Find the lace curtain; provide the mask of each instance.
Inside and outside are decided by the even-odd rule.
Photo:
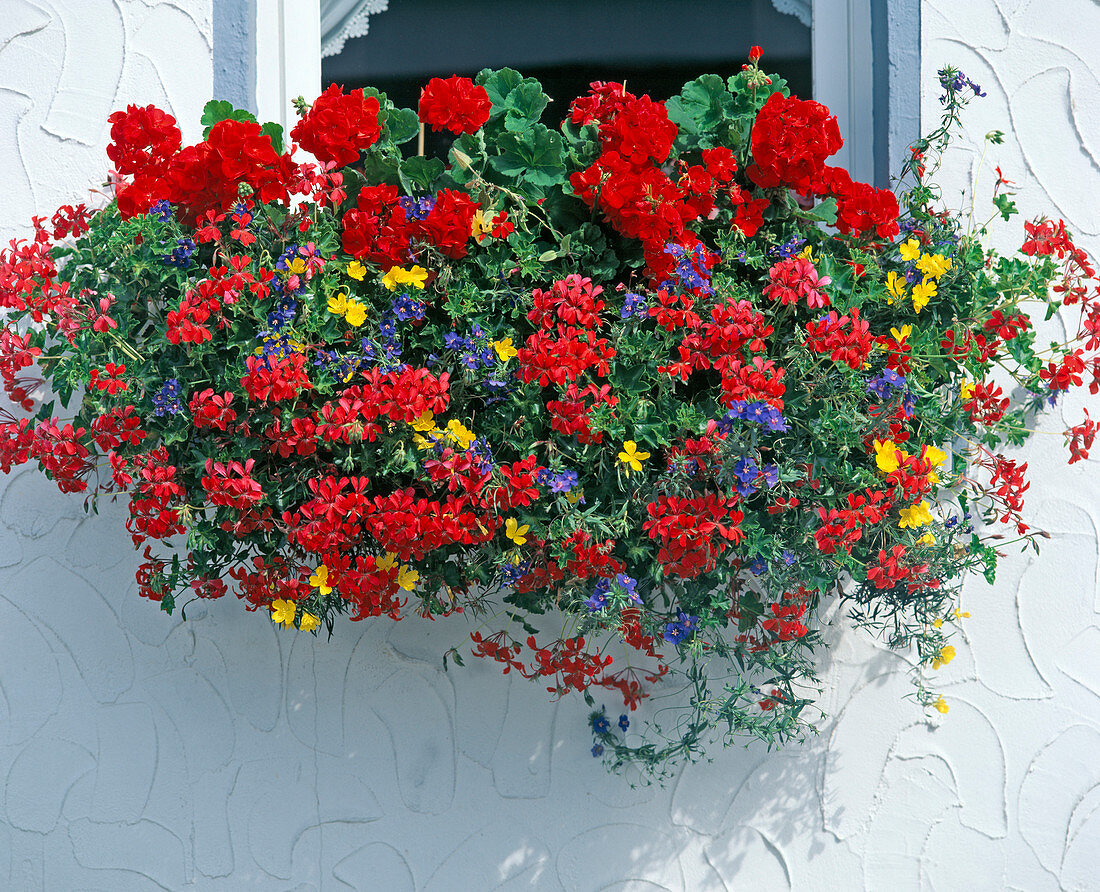
[[[389,0],[320,0],[321,18],[321,58],[340,54],[347,40],[368,34],[370,16],[387,10]],[[796,16],[807,28],[811,24],[812,0],[770,0],[779,12]]]
[[[339,54],[347,40],[364,36],[368,33],[370,16],[388,10],[388,0],[320,0],[321,20],[321,58]]]

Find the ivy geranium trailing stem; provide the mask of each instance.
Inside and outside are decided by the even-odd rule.
[[[982,246],[987,229],[940,205],[934,169],[967,100],[983,93],[957,70],[942,71],[944,124],[914,147],[895,192],[858,182],[827,161],[843,144],[835,116],[762,70],[756,47],[735,77],[700,76],[665,103],[599,82],[552,121],[539,83],[509,69],[429,81],[416,111],[396,108],[382,92],[330,87],[300,112],[290,134],[219,101],[205,107],[203,140],[186,147],[173,117],[150,105],[110,115],[113,196],[104,207],[65,206],[0,255],[0,377],[10,401],[0,420],[0,468],[35,462],[65,492],[129,498],[127,529],[140,556],[139,593],[171,613],[192,599],[232,597],[288,631],[337,634],[344,622],[414,621],[465,613],[471,639],[442,658],[483,657],[557,695],[583,695],[592,706],[593,755],[654,770],[745,735],[780,744],[811,729],[822,609],[840,597],[852,618],[917,656],[916,697],[932,717],[950,708],[927,680],[956,654],[946,635],[962,617],[958,585],[973,570],[992,580],[1000,549],[1036,541],[1024,515],[1027,467],[1011,450],[1028,436],[1027,419],[1074,387],[1100,388],[1100,308],[1093,265],[1059,220],[1025,222],[1018,254],[1004,257]],[[1078,320],[1066,342],[1042,349],[1033,322],[1056,312]],[[1097,427],[1088,415],[1066,433],[1071,463],[1087,458]],[[413,154],[426,126],[454,138],[446,159]],[[637,707],[655,695],[681,711],[674,721],[644,722]],[[999,167],[995,211],[1010,223],[1017,210]]]

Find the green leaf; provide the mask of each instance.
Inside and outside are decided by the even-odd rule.
[[[671,98],[666,104],[671,121],[679,126],[682,131],[695,135],[713,134],[731,112],[734,100],[721,77],[710,73],[686,84],[680,94]]]
[[[261,127],[261,132],[268,136],[274,149],[278,154],[282,154],[284,150],[283,135],[283,129],[281,125],[273,122],[267,122]]]
[[[505,117],[505,128],[510,131],[520,131],[538,122],[549,101],[549,97],[543,92],[540,84],[532,78],[528,78],[516,87],[507,98],[507,109]]]
[[[255,116],[245,110],[235,108],[232,103],[224,100],[210,100],[205,104],[200,123],[204,125],[203,138],[207,138],[213,125],[223,120],[231,120],[257,122]]]
[[[385,135],[394,145],[399,145],[410,140],[419,133],[420,125],[417,113],[410,109],[394,108],[387,113],[385,124]]]
[[[441,159],[415,156],[405,159],[400,163],[399,174],[403,188],[410,194],[433,191],[436,180],[443,174],[445,166]]]
[[[501,154],[490,158],[490,163],[493,168],[504,175],[525,180],[537,186],[550,186],[565,182],[565,167],[563,159],[563,144],[560,136],[543,125],[537,124],[522,133],[507,132],[501,135],[498,144],[502,150]]]
[[[811,209],[804,212],[803,216],[807,219],[826,223],[828,225],[835,225],[837,216],[837,203],[834,197],[829,197],[819,202]]]
[[[484,87],[493,105],[491,117],[499,116],[507,111],[507,98],[512,90],[524,82],[523,76],[516,70],[509,68],[504,68],[499,70],[484,69],[474,78],[477,84]]]
[[[175,601],[174,597],[170,592],[163,595],[160,603],[161,605],[160,609],[167,613],[169,615],[171,615],[175,607]]]
[[[1012,215],[1017,214],[1018,210],[1015,202],[1011,201],[1008,195],[1002,194],[994,197],[993,202],[1004,220],[1008,221]]]

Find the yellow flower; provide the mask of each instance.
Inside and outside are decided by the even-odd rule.
[[[503,339],[491,341],[490,344],[496,352],[500,360],[505,363],[518,354],[518,350],[513,344],[511,336]]]
[[[900,518],[897,525],[901,528],[915,528],[931,524],[933,520],[927,500],[923,500],[920,504],[905,508],[900,509]]]
[[[635,441],[631,440],[626,440],[623,445],[623,451],[618,453],[618,461],[627,466],[627,470],[628,476],[631,470],[638,471],[642,471],[643,469],[641,462],[649,458],[651,454],[648,452],[638,451]]]
[[[904,298],[907,281],[904,276],[900,276],[895,272],[890,272],[887,277],[885,285],[890,296],[887,301],[892,304],[895,298]]]
[[[480,243],[491,233],[492,225],[492,219],[487,220],[482,211],[478,209],[473,216],[471,226],[471,235]]]
[[[303,612],[299,625],[300,630],[308,632],[318,628],[320,624],[319,618],[312,614]]]
[[[367,271],[365,266],[357,260],[354,260],[347,264],[346,271],[348,276],[358,281],[362,281],[364,278]]]
[[[348,304],[346,294],[341,293],[334,297],[330,297],[327,302],[327,308],[330,313],[342,316],[347,312]]]
[[[367,317],[367,307],[362,303],[353,299],[348,299],[345,317],[346,321],[354,327],[358,327],[364,323]]]
[[[421,290],[425,287],[428,271],[416,264],[410,270],[406,270],[401,267],[393,267],[383,277],[382,284],[387,290],[394,291],[401,285],[410,285]]]
[[[905,451],[898,448],[891,440],[883,441],[876,440],[872,443],[876,453],[876,464],[881,473],[888,474],[899,469],[901,462],[909,456]]]
[[[953,266],[951,259],[943,257],[941,254],[922,254],[916,265],[918,269],[927,277],[937,279]]]
[[[921,283],[913,287],[912,296],[914,311],[919,314],[932,297],[936,296],[937,292],[937,287],[935,282],[925,277]]]
[[[944,451],[934,446],[929,445],[924,447],[923,457],[933,465],[938,467],[946,461],[947,455]]]
[[[430,410],[427,410],[410,423],[414,430],[421,432],[431,431],[435,428],[434,417]]]
[[[934,628],[938,629],[942,627],[943,623],[943,618],[936,618],[933,622]]]
[[[951,645],[945,645],[941,650],[938,658],[932,660],[932,666],[933,670],[937,670],[951,662],[954,658],[956,654],[955,648]]]
[[[460,422],[454,419],[448,422],[446,432],[448,437],[462,449],[468,449],[476,436]]]
[[[434,428],[427,432],[427,437],[423,436],[419,433],[414,433],[414,442],[418,449],[422,451],[433,447],[440,437],[444,435],[444,431]]]
[[[506,531],[506,536],[517,545],[523,545],[527,543],[526,534],[530,528],[527,524],[520,525],[515,518],[507,518],[505,527]]]
[[[976,385],[968,382],[965,382],[960,385],[960,400],[965,401],[971,399]]]
[[[270,605],[273,621],[286,627],[291,627],[294,622],[296,611],[296,603],[291,600],[276,600]]]
[[[953,618],[968,618],[972,615],[968,612],[961,612],[957,607],[953,612]]]
[[[396,563],[396,554],[389,552],[387,552],[384,557],[375,561],[375,566],[377,570],[385,571],[394,567]]]
[[[912,334],[912,326],[907,324],[899,328],[893,327],[889,330],[891,335],[899,345],[906,341],[906,339]]]
[[[310,578],[309,581],[311,585],[319,589],[322,595],[326,595],[330,594],[332,590],[332,586],[328,584],[328,572],[326,564],[321,564]]]
[[[575,505],[584,498],[583,490],[573,490],[564,494],[566,499],[572,504]]]
[[[921,253],[919,240],[911,238],[904,243],[900,245],[899,249],[902,260],[908,262],[917,260]]]
[[[419,577],[419,573],[415,570],[403,565],[399,571],[397,579],[398,585],[403,589],[407,591],[412,591]]]
[[[924,545],[933,545],[935,542],[935,536],[930,532],[928,532],[923,535],[917,540],[917,544]]]
[[[302,276],[306,271],[306,264],[304,259],[300,257],[296,257],[287,264],[287,269],[290,274]]]
[[[803,250],[799,252],[797,256],[813,261],[813,249],[811,245],[807,245]]]
[[[941,694],[936,701],[932,705],[942,714],[946,714],[949,710],[949,706]]]

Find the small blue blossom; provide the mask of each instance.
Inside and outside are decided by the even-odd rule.
[[[643,296],[632,292],[627,292],[624,299],[624,304],[620,312],[621,318],[624,320],[633,316],[647,316],[647,307]]]
[[[425,220],[434,207],[435,203],[435,198],[428,196],[417,198],[410,196],[403,196],[398,199],[399,205],[405,210],[407,218],[411,220]]]
[[[773,487],[778,484],[779,475],[778,466],[774,464],[765,464],[762,469],[762,474],[769,488]]]
[[[796,561],[796,558],[793,552],[787,549],[782,550],[781,558],[786,566],[793,566]]]
[[[697,289],[701,295],[709,296],[715,293],[710,284],[710,273],[705,261],[705,247],[701,245],[696,245],[689,251],[679,244],[672,242],[665,246],[664,252],[677,259],[675,270],[680,285],[686,289],[693,291]],[[673,286],[677,284],[671,280],[661,283],[667,286]]]
[[[149,214],[156,216],[162,222],[167,223],[171,221],[173,217],[173,206],[167,199],[161,199],[153,204],[149,210]]]
[[[606,734],[610,732],[610,721],[602,714],[600,714],[591,718],[593,732],[599,734]]]
[[[680,611],[677,620],[666,624],[665,632],[663,634],[663,639],[673,644],[677,644],[692,636],[700,618],[696,616],[690,616]]]
[[[167,414],[175,415],[182,411],[183,407],[180,398],[180,387],[178,379],[165,379],[161,389],[152,397],[156,415],[161,417]]]
[[[625,733],[629,727],[630,724],[628,716],[625,714],[621,714],[618,721],[618,724],[621,730]]]
[[[394,299],[391,306],[394,316],[400,321],[419,321],[425,319],[426,306],[423,302],[415,299],[406,293],[402,293]]]
[[[763,556],[758,555],[748,566],[749,571],[758,576],[766,574],[768,569],[768,565],[767,562]]]
[[[530,562],[525,561],[518,563],[506,562],[500,568],[503,581],[508,585],[513,585],[521,579],[530,569]]]
[[[170,253],[162,256],[163,261],[168,265],[174,266],[182,269],[188,267],[191,261],[191,257],[197,247],[194,240],[189,237],[182,237],[177,240],[177,245]]]
[[[601,757],[604,751],[604,748],[601,744],[597,743],[591,748],[592,756],[596,758]]]

